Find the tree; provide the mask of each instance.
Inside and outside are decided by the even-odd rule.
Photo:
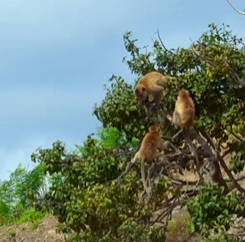
[[[64,223],[63,232],[75,232],[77,241],[163,241],[168,223],[174,208],[185,204],[192,218],[192,232],[197,232],[207,237],[212,229],[221,236],[228,238],[226,233],[233,223],[233,215],[244,216],[244,190],[233,176],[243,170],[245,155],[244,119],[245,63],[244,45],[241,39],[233,36],[226,26],[219,27],[214,24],[209,24],[209,31],[205,32],[199,39],[188,48],[166,49],[160,38],[154,41],[152,48],[146,47],[140,48],[136,46],[137,40],[131,39],[133,35],[129,32],[124,34],[124,44],[131,57],[123,59],[133,73],[141,76],[153,70],[159,71],[168,77],[168,84],[162,100],[160,113],[154,113],[152,119],[146,119],[144,108],[139,106],[133,96],[133,85],[127,84],[122,77],[113,76],[109,81],[111,84],[101,105],[94,108],[94,114],[101,122],[103,127],[97,134],[97,139],[89,135],[83,146],[78,146],[72,154],[67,153],[63,144],[59,141],[53,143],[53,147],[49,149],[39,149],[31,155],[34,162],[45,163],[46,173],[56,177],[45,197],[46,205],[52,208],[53,212]],[[171,122],[177,91],[183,87],[188,89],[195,101],[197,112],[195,123],[195,128],[191,133],[198,155],[203,167],[195,181],[186,181],[185,176],[180,176],[188,167],[189,162],[194,162],[189,149],[181,135],[172,138],[177,132]],[[152,171],[149,175],[148,181],[153,188],[151,197],[147,197],[143,190],[139,168],[140,164],[134,165],[123,177],[119,185],[117,181],[118,176],[123,173],[149,126],[153,122],[159,124],[166,146],[164,153],[159,153]],[[203,179],[203,174],[208,171],[206,175],[211,177],[212,186]],[[229,168],[224,160],[228,158]],[[230,178],[227,184],[226,177]],[[237,191],[231,191],[235,187]]]
[[[17,167],[15,171],[10,174],[9,180],[3,181],[0,182],[0,225],[8,222],[12,222],[18,220],[23,214],[27,209],[33,208],[32,204],[32,200],[30,198],[30,194],[35,195],[39,194],[40,190],[45,186],[44,164],[36,166],[33,170],[29,171],[25,168],[20,165]]]

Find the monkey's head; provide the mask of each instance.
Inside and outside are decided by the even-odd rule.
[[[184,98],[189,97],[189,92],[186,90],[182,88],[179,92],[178,97],[180,98]]]
[[[149,131],[152,132],[159,132],[159,129],[157,125],[152,125],[149,127]]]
[[[147,100],[148,94],[146,89],[144,85],[138,84],[134,92],[137,99],[141,104],[146,100]]]

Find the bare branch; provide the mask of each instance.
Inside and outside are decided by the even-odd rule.
[[[230,69],[230,73],[233,78],[237,83],[238,84],[244,87],[245,87],[245,82],[240,78],[236,72],[232,69],[231,71]]]
[[[206,132],[203,133],[203,134],[208,141],[213,147],[214,145],[215,155],[218,160],[220,164],[223,168],[227,174],[228,176],[233,182],[238,191],[240,191],[242,193],[245,191],[238,183],[233,176],[231,172],[225,163],[224,159],[222,157],[218,151],[218,150],[212,139],[208,133]],[[211,149],[210,151],[212,152]]]
[[[230,133],[239,141],[242,142],[244,142],[245,140],[234,133],[233,129]]]
[[[127,166],[125,170],[117,179],[118,185],[121,186],[121,178],[125,176],[131,169],[134,164],[135,163],[133,163],[130,161]]]
[[[161,37],[160,36],[159,30],[157,30],[158,37],[160,42],[162,46],[165,50],[166,51],[170,53],[171,54],[175,55],[176,54],[166,48],[162,41]]]
[[[210,175],[211,175],[212,179],[216,184],[217,182],[220,186],[224,186],[225,190],[226,193],[230,192],[229,191],[228,187],[221,174],[220,167],[217,159],[212,152],[212,151],[207,142],[193,129],[194,130],[190,130],[193,137],[195,139],[200,143],[202,147],[209,155],[209,159],[212,160],[213,164],[212,164],[214,169]],[[234,179],[232,175],[231,174],[232,178]],[[229,173],[229,170],[228,171]]]
[[[228,150],[224,151],[221,157],[224,159],[226,156],[233,152],[233,150],[229,148]]]
[[[234,6],[229,0],[227,0],[227,1],[232,8],[237,12],[240,14],[245,15],[245,12],[241,11]]]

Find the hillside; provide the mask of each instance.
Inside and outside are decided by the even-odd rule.
[[[56,228],[58,224],[57,220],[53,215],[49,215],[44,218],[37,224],[32,222],[28,222],[20,224],[14,224],[6,226],[0,228],[0,242],[61,242],[65,241],[63,235],[56,232]],[[177,211],[173,216],[173,218],[168,227],[167,242],[173,242],[180,241],[178,242],[195,241],[200,241],[200,236],[196,235],[192,236],[187,232],[185,223],[188,216],[185,212],[181,211]]]
[[[64,241],[64,236],[60,234],[57,234],[55,230],[57,225],[58,225],[58,222],[56,218],[50,215],[49,215],[42,219],[40,223],[36,224],[32,222],[28,222],[20,224],[14,224],[6,226],[0,228],[0,242],[60,242]]]

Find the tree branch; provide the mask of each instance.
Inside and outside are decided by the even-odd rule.
[[[193,129],[194,130],[190,130],[191,132],[192,137],[198,141],[201,145],[204,150],[209,154],[209,158],[211,162],[212,160],[212,165],[214,169],[211,173],[211,177],[214,182],[219,184],[220,186],[224,186],[225,190],[225,193],[228,193],[229,191],[228,187],[226,183],[221,174],[220,168],[218,160],[214,155],[212,152],[212,151],[207,142]],[[232,177],[233,179],[233,176]]]
[[[203,134],[207,139],[208,141],[214,149],[215,151],[215,155],[223,169],[224,169],[228,176],[234,184],[238,191],[242,192],[241,193],[245,191],[238,183],[233,176],[231,172],[225,163],[224,159],[222,157],[219,152],[217,147],[214,143],[212,139],[208,133],[207,132],[203,132]]]
[[[235,80],[237,84],[242,86],[245,87],[245,83],[233,69],[231,68],[229,72],[229,73],[234,80]],[[196,55],[202,59],[211,66],[213,66],[213,65],[210,58],[202,56],[196,49],[194,46],[194,44],[192,40],[191,40],[193,44],[191,47],[193,51]],[[220,63],[223,64],[224,64],[224,60],[221,60]],[[228,64],[227,62],[226,60],[226,64]]]
[[[230,74],[237,83],[238,84],[243,86],[244,88],[245,86],[245,82],[241,79],[240,78],[236,72],[232,69],[230,70]]]
[[[234,6],[229,0],[227,0],[227,1],[232,8],[237,12],[242,15],[245,15],[245,12],[241,11]]]
[[[162,41],[162,40],[160,36],[159,30],[157,30],[158,37],[161,44],[165,51],[169,52],[170,54],[174,55],[176,54],[166,48]]]

